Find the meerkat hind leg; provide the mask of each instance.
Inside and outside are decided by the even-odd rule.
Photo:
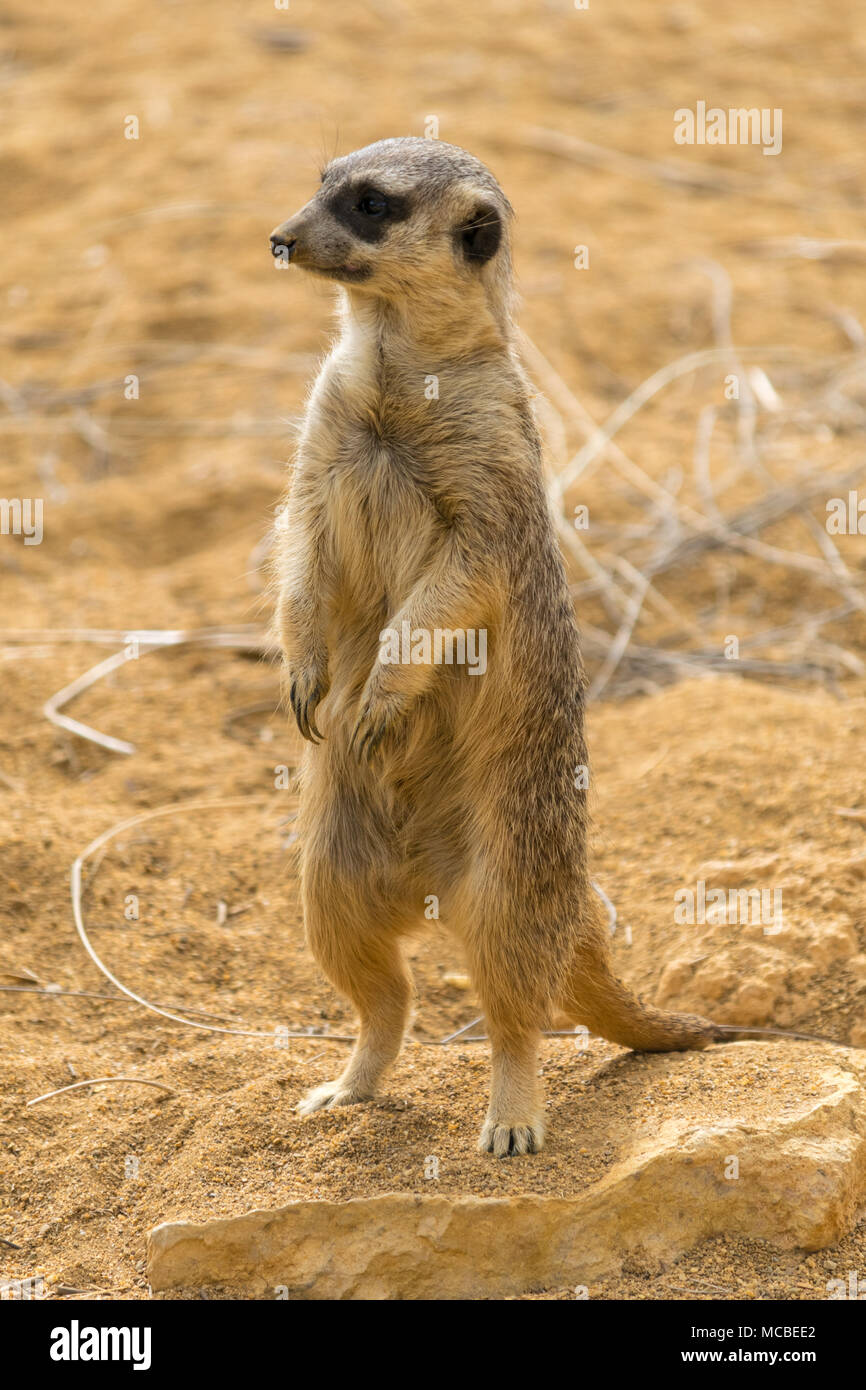
[[[490,1103],[478,1145],[480,1151],[493,1153],[497,1157],[540,1152],[544,1144],[545,1130],[538,1075],[538,1051],[540,1040],[540,1030],[516,1033],[488,1024],[492,1045],[492,1069]]]
[[[491,1079],[489,1104],[477,1148],[501,1158],[540,1152],[545,1140],[543,1095],[538,1073],[538,1060],[543,1022],[546,1015],[544,993],[539,987],[539,957],[521,923],[505,912],[486,913],[475,895],[467,894],[455,916],[471,924],[462,939],[469,969],[485,1019],[485,1030],[491,1043]]]
[[[296,1107],[304,1116],[320,1109],[358,1103],[373,1098],[382,1075],[399,1054],[408,1018],[412,988],[397,937],[344,910],[338,920],[323,921],[318,909],[307,904],[307,935],[314,954],[334,986],[355,1005],[360,1019],[359,1036],[346,1067],[337,1079],[312,1089]]]

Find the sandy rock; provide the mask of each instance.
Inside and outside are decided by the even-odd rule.
[[[674,957],[663,969],[654,1000],[662,1007],[702,1012],[726,1024],[793,1026],[808,1011],[815,972],[841,961],[850,961],[856,970],[858,939],[848,920],[826,917],[820,921],[788,922],[778,935],[763,936],[761,926],[705,927],[686,954]],[[737,934],[738,940],[725,939],[721,932]]]
[[[207,1223],[167,1222],[151,1231],[148,1242],[148,1276],[153,1290],[212,1284],[231,1284],[250,1296],[328,1299],[446,1299],[499,1297],[547,1287],[585,1284],[616,1272],[634,1258],[659,1266],[705,1238],[721,1234],[762,1238],[781,1247],[824,1248],[850,1232],[866,1194],[866,1062],[836,1053],[843,1060],[823,1061],[813,1071],[812,1094],[792,1102],[790,1097],[751,1114],[731,1112],[723,1121],[699,1124],[675,1114],[634,1133],[605,1177],[572,1197],[530,1195],[502,1198],[394,1193],[346,1201],[297,1201],[280,1208]],[[746,1043],[742,1046],[744,1067],[753,1055]]]
[[[678,957],[664,968],[656,994],[656,1002],[663,1007],[701,1012],[725,1023],[759,1026],[783,1021],[782,1012],[786,996],[804,982],[794,978],[799,968],[777,948],[748,943],[740,946],[719,947],[696,961],[693,956]]]
[[[799,947],[804,953],[808,952],[809,959],[813,966],[827,967],[835,961],[847,959],[857,953],[858,947],[857,937],[848,922],[829,919],[818,923],[810,920],[801,931],[795,933],[794,939]]]

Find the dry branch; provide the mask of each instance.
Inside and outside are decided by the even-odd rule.
[[[43,707],[43,714],[56,726],[114,752],[130,755],[137,751],[134,744],[101,733],[61,712],[65,705],[110,673],[122,667],[130,660],[136,660],[151,652],[184,645],[229,648],[241,650],[271,650],[264,634],[245,631],[234,632],[220,629],[205,629],[200,631],[134,630],[123,635],[126,647],[88,670],[49,699]],[[135,652],[135,656],[128,655],[129,647]]]
[[[44,1094],[26,1103],[28,1107],[32,1106],[59,1095],[81,1088],[107,1084],[134,1084],[157,1088],[171,1095],[178,1094],[174,1089],[163,1083],[142,1078],[122,1076],[108,1076],[79,1081]]]

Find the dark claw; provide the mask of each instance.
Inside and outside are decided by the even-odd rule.
[[[372,713],[370,707],[365,707],[360,714],[349,743],[348,752],[354,752],[357,763],[365,759],[368,763],[372,763],[388,733],[390,721],[387,716],[380,716],[375,723],[371,723]]]
[[[289,701],[300,733],[305,740],[315,743],[321,742],[323,737],[316,724],[314,716],[315,709],[320,697],[321,686],[317,685],[306,700],[302,700],[298,680],[293,680],[289,692]]]
[[[306,702],[303,709],[304,729],[302,729],[302,733],[307,740],[317,744],[321,741],[321,736],[316,728],[313,716],[313,712],[310,707],[315,697],[311,696],[309,701]],[[314,730],[318,737],[314,737]]]

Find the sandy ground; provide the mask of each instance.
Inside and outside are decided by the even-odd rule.
[[[511,1192],[572,1193],[604,1173],[635,1116],[669,1103],[702,1124],[775,1102],[779,1087],[792,1096],[809,1093],[811,1060],[797,1042],[754,1042],[702,1057],[636,1059],[611,1069],[621,1050],[594,1039],[585,1054],[570,1040],[547,1039],[541,1064],[549,1097],[551,1140],[542,1158],[498,1163],[473,1151],[486,1103],[487,1045],[428,1047],[474,1018],[478,1010],[448,937],[432,929],[412,950],[418,996],[412,1039],[377,1106],[300,1120],[292,1107],[306,1086],[329,1078],[348,1050],[344,1042],[275,1038],[275,1028],[352,1033],[352,1014],[319,977],[304,948],[297,908],[291,793],[266,793],[274,765],[292,761],[298,745],[275,718],[273,743],[235,743],[223,733],[224,716],[262,692],[264,672],[237,658],[170,654],[122,671],[141,680],[92,696],[104,727],[136,729],[135,792],[130,792],[131,764],[93,750],[100,772],[71,778],[63,763],[49,773],[68,787],[35,788],[29,806],[20,806],[2,870],[11,910],[2,959],[9,978],[32,970],[43,986],[111,992],[82,950],[70,921],[67,868],[91,834],[119,817],[91,804],[96,776],[105,802],[127,816],[172,798],[249,798],[249,804],[153,818],[116,836],[84,888],[85,927],[98,954],[127,986],[157,1005],[212,1010],[219,1026],[261,1031],[264,1038],[228,1037],[181,1027],[129,1004],[6,993],[2,1125],[6,1141],[2,1235],[20,1247],[3,1260],[8,1277],[42,1271],[58,1286],[132,1297],[143,1294],[143,1235],[160,1220],[231,1214],[304,1196],[347,1197],[392,1190],[429,1191],[424,1162],[432,1153],[441,1161],[438,1190],[493,1195]],[[686,683],[641,703],[637,729],[633,703],[598,708],[592,718],[598,797],[594,871],[618,905],[617,967],[652,998],[670,962],[768,950],[761,926],[683,927],[673,921],[673,894],[720,845],[741,855],[782,849],[786,883],[797,856],[811,865],[785,900],[791,928],[772,941],[778,961],[799,963],[797,930],[815,918],[843,920],[857,942],[820,971],[809,963],[809,989],[780,988],[776,1020],[850,1042],[862,1026],[866,932],[860,892],[844,867],[863,860],[863,825],[834,815],[836,799],[855,801],[863,778],[846,760],[850,737],[831,696],[813,697],[805,719],[802,697],[748,683]],[[866,1257],[866,1227],[850,1246],[804,1258],[755,1244],[717,1242],[668,1271],[640,1270],[592,1290],[593,1297],[689,1297],[713,1285],[730,1297],[823,1297],[826,1280]],[[787,757],[812,775],[796,796],[749,771],[750,742],[736,737],[760,712],[768,725],[764,754],[771,768]],[[155,684],[171,687],[173,717],[198,757],[178,787],[177,752],[147,709]],[[24,1102],[77,1078],[138,1075],[169,1085],[175,1094],[117,1085],[75,1092],[25,1110]],[[721,979],[713,1013],[722,1020],[744,1022],[737,996],[750,972],[748,964]],[[37,756],[50,767],[52,735],[39,724],[14,771]],[[678,730],[677,755],[644,775],[663,728]],[[10,669],[35,696],[33,670],[49,675],[48,666],[21,662]],[[123,918],[129,893],[139,897],[139,921]],[[845,705],[849,717],[863,721],[866,709],[860,698]],[[694,983],[673,1002],[693,1002]],[[832,883],[819,870],[834,862]]]
[[[435,929],[412,949],[419,998],[411,1042],[376,1109],[298,1121],[292,1109],[303,1088],[330,1075],[348,1044],[316,1038],[274,1046],[274,1028],[351,1034],[354,1020],[305,955],[298,915],[290,791],[275,787],[275,768],[295,765],[300,744],[276,712],[278,674],[267,661],[226,651],[163,651],[130,662],[75,703],[75,715],[137,748],[119,756],[50,727],[42,703],[114,647],[56,639],[71,630],[222,627],[265,619],[261,558],[307,382],[331,327],[330,291],[273,270],[267,233],[312,192],[321,159],[387,134],[423,133],[427,118],[492,164],[515,204],[523,327],[598,421],[662,364],[717,343],[706,257],[730,274],[736,342],[753,348],[790,410],[764,422],[762,459],[776,485],[849,469],[863,449],[863,386],[833,395],[835,379],[861,362],[864,56],[854,4],[639,4],[458,7],[452,0],[311,6],[92,3],[74,17],[55,0],[33,12],[17,0],[0,11],[0,76],[5,127],[0,178],[7,227],[0,281],[0,495],[45,498],[43,544],[0,536],[4,705],[0,714],[0,985],[0,1277],[47,1276],[55,1296],[144,1297],[144,1234],[161,1219],[230,1213],[299,1196],[424,1189],[423,1157],[440,1156],[443,1190],[569,1192],[604,1169],[607,1138],[627,1124],[645,1079],[682,1087],[678,1103],[711,1120],[740,1098],[735,1067],[702,1088],[699,1058],[633,1061],[621,1087],[607,1068],[618,1049],[550,1039],[543,1050],[554,1132],[544,1157],[500,1165],[473,1152],[485,1104],[486,1045],[426,1049],[476,1014],[452,944]],[[591,710],[595,875],[618,905],[617,967],[648,997],[741,1024],[781,1023],[864,1045],[866,969],[864,743],[863,615],[824,625],[821,638],[855,656],[828,680],[741,680],[732,675],[613,694]],[[839,602],[834,586],[756,555],[718,552],[664,574],[636,629],[636,641],[718,649]],[[823,1297],[826,1278],[866,1265],[866,1226],[839,1248],[807,1257],[748,1242],[711,1242],[663,1273],[636,1269],[591,1292],[598,1298]],[[693,503],[695,422],[708,402],[720,409],[712,455],[719,506],[733,513],[761,491],[737,470],[736,412],[724,409],[720,368],[681,379],[626,427],[621,440],[649,475]],[[786,933],[676,924],[672,899],[709,865],[734,862],[785,893]],[[270,1035],[244,1038],[186,1028],[125,1002],[21,992],[34,988],[113,993],[74,934],[69,869],[89,841],[113,825],[169,804],[179,811],[123,829],[85,868],[84,917],[95,949],[126,986],[158,1004],[210,1011],[220,1024]],[[670,113],[699,100],[784,108],[785,150],[677,148]],[[538,127],[731,181],[729,188],[681,189],[650,175],[587,168],[545,151]],[[586,503],[601,535],[647,520],[641,497],[606,466],[588,473],[568,504]],[[133,1074],[166,1083],[176,1094],[125,1085],[79,1090],[27,1110],[25,1102],[74,1079]],[[823,237],[854,244],[822,259],[766,253],[768,238]],[[754,1063],[798,1075],[796,1043],[749,1043]],[[817,554],[801,517],[789,516],[764,534],[772,545]],[[866,571],[862,536],[837,539],[852,575]],[[588,632],[611,625],[596,595],[578,604]],[[574,245],[590,245],[591,271],[572,269]],[[123,138],[127,116],[139,117],[139,140]]]

